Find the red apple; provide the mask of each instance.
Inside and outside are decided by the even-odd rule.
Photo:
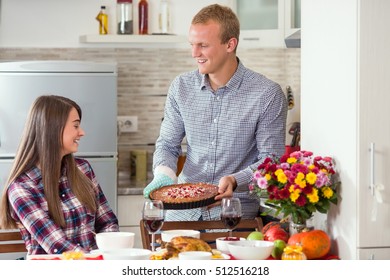
[[[289,234],[282,228],[278,226],[273,226],[266,231],[264,235],[264,240],[272,241],[279,240],[284,240],[282,241],[288,242],[289,236]]]

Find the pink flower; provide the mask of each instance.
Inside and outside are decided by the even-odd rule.
[[[263,177],[261,177],[257,179],[257,183],[260,189],[267,189],[268,185],[268,184],[267,180]]]

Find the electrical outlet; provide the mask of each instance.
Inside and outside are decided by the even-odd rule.
[[[117,117],[118,125],[118,129],[120,133],[127,132],[136,132],[138,129],[138,117],[136,116],[119,116]]]

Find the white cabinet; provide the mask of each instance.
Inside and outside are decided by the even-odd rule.
[[[142,243],[139,225],[139,223],[142,218],[142,211],[144,200],[143,195],[118,195],[118,218],[120,229],[120,231],[129,231],[135,233],[135,239],[134,248],[142,248]]]
[[[240,40],[240,45],[244,47],[285,47],[284,39],[296,31],[300,28],[300,12],[301,0],[236,0],[233,4],[233,8],[236,12],[240,20],[241,33]]]
[[[343,259],[390,259],[390,93],[390,85],[387,80],[390,75],[390,57],[387,52],[390,41],[388,10],[390,10],[390,0],[348,0],[344,1],[332,0],[302,0],[302,35],[303,39],[301,49],[301,111],[302,149],[312,151],[316,154],[334,156],[341,183],[339,205],[329,213],[326,225],[326,229],[333,239],[332,250]],[[372,193],[372,182],[378,186]],[[371,149],[371,143],[375,143],[375,149]]]

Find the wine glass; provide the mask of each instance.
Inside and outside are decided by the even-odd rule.
[[[234,197],[230,197],[228,198],[223,198],[222,200],[222,204],[221,219],[225,226],[229,231],[229,236],[231,239],[232,235],[232,231],[236,228],[240,221],[242,216],[241,203],[239,199]]]
[[[147,231],[152,235],[152,251],[155,251],[155,232],[156,232],[161,229],[162,226],[164,221],[164,207],[162,201],[158,200],[149,200],[144,203],[142,214],[144,227],[148,230]]]

